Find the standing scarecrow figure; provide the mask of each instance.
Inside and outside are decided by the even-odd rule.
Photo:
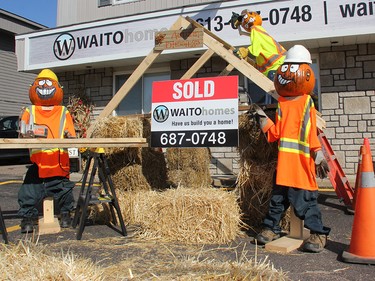
[[[236,55],[244,59],[248,58],[249,53],[255,57],[255,67],[266,76],[273,81],[275,73],[278,68],[284,62],[286,51],[282,45],[280,44],[271,36],[267,32],[262,26],[262,17],[257,13],[246,9],[241,12],[241,15],[233,14],[232,20],[234,27],[238,29],[240,35],[250,36],[250,45],[246,48],[242,47],[235,51]],[[266,95],[266,103],[271,103],[271,96]]]
[[[21,187],[18,194],[18,202],[20,207],[18,213],[22,217],[21,228],[22,233],[32,232],[36,221],[38,217],[38,207],[45,197],[53,197],[58,210],[61,215],[60,223],[62,228],[66,228],[70,226],[71,222],[70,212],[72,211],[74,202],[72,190],[75,183],[69,180],[70,172],[69,156],[67,149],[53,148],[30,149],[30,157],[32,164],[28,169]],[[20,126],[20,137],[27,138],[76,138],[73,121],[70,114],[66,107],[61,105],[63,98],[63,91],[58,81],[56,74],[48,69],[44,69],[38,75],[29,90],[29,97],[32,105],[24,109],[21,119]]]
[[[301,45],[296,45],[288,51],[283,65],[277,70],[274,82],[276,90],[280,96],[278,100],[278,105],[275,123],[267,117],[263,110],[257,107],[256,111],[262,131],[267,134],[269,142],[278,141],[278,157],[275,181],[271,196],[268,212],[263,222],[263,230],[256,237],[258,244],[265,244],[280,237],[281,229],[279,225],[282,216],[291,204],[297,217],[304,221],[304,226],[310,230],[310,237],[303,243],[303,250],[311,252],[321,252],[325,246],[330,229],[322,225],[321,213],[317,203],[318,189],[316,178],[316,170],[319,176],[324,177],[329,168],[321,150],[321,145],[317,136],[316,111],[311,95],[315,84],[315,77],[310,65],[312,61],[309,51]]]

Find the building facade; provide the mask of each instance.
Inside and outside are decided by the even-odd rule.
[[[19,115],[22,107],[30,104],[28,92],[29,86],[35,78],[35,74],[31,73],[17,71],[17,60],[15,50],[15,36],[18,34],[40,30],[46,27],[1,9],[0,10],[0,90],[0,116]]]
[[[56,72],[64,89],[65,97],[85,93],[95,105],[96,114],[104,108],[139,64],[153,49],[155,32],[169,29],[180,16],[189,16],[203,25],[213,33],[232,45],[237,47],[249,45],[249,38],[239,35],[237,31],[231,28],[229,21],[233,12],[239,13],[244,9],[259,11],[263,19],[263,27],[287,49],[296,44],[302,44],[310,50],[313,58],[313,69],[317,78],[315,93],[318,98],[317,106],[326,124],[325,133],[346,175],[355,175],[358,162],[358,154],[364,138],[369,138],[371,143],[375,138],[375,99],[374,95],[375,83],[375,2],[350,0],[344,3],[338,0],[322,1],[315,1],[313,6],[308,0],[264,1],[251,2],[242,0],[224,1],[205,1],[191,0],[159,1],[147,0],[139,1],[117,0],[96,1],[84,0],[65,0],[58,2],[57,28],[18,35],[16,39],[18,64],[18,70],[37,73],[41,69],[49,67]],[[193,64],[206,49],[206,48],[170,50],[161,56],[145,73],[115,110],[113,115],[142,114],[149,113],[151,109],[152,82],[180,78]],[[211,174],[236,174],[238,170],[238,156],[236,148],[212,148]],[[227,64],[220,56],[213,56],[198,72],[195,77],[217,76]],[[255,84],[234,70],[229,75],[238,75],[240,85],[248,90],[254,102],[262,103],[264,97]]]

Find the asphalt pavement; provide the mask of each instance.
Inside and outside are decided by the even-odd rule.
[[[341,259],[341,253],[349,248],[354,216],[349,214],[346,208],[338,198],[334,190],[330,187],[328,182],[325,182],[324,187],[320,192],[319,199],[319,204],[321,209],[324,225],[332,228],[327,247],[320,253],[316,254],[303,252],[298,249],[288,253],[284,254],[269,252],[262,248],[251,243],[253,238],[250,234],[235,241],[232,246],[237,243],[243,245],[251,259],[255,254],[258,259],[267,258],[273,264],[276,269],[282,269],[293,280],[309,281],[318,280],[340,281],[347,280],[375,280],[375,266],[373,265],[344,263]],[[24,239],[25,234],[21,234],[19,225],[20,219],[16,214],[18,209],[17,196],[18,191],[28,165],[20,164],[18,165],[4,165],[0,166],[0,204],[3,214],[8,232],[8,236],[10,243],[17,243],[17,241]],[[102,239],[106,237],[119,237],[122,235],[117,232],[104,225],[86,227],[81,240],[89,240]],[[47,235],[39,238],[42,243],[53,244],[63,240],[75,241],[77,229],[63,229],[60,233]],[[84,257],[95,259],[94,254],[87,250],[80,252],[79,247],[75,248],[70,245],[70,251],[77,251]],[[107,265],[116,260],[120,254],[114,249],[110,256],[106,257],[105,262]],[[72,174],[71,179],[77,182],[81,179],[82,175],[78,173]],[[79,188],[75,188],[74,193],[79,192]],[[131,238],[125,237],[123,241]],[[127,229],[132,229],[128,225]]]

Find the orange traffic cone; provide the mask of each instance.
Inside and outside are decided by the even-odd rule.
[[[355,206],[357,199],[358,192],[360,188],[361,182],[362,164],[362,155],[363,155],[365,151],[365,147],[361,145],[360,149],[360,153],[359,157],[357,170],[355,183],[354,192],[353,205],[352,203],[353,213],[354,215]]]
[[[369,264],[375,264],[375,184],[375,177],[370,146],[367,137],[364,140],[364,150],[362,156],[362,163],[361,182],[357,193],[354,218],[352,230],[351,241],[348,252],[344,251],[342,254],[342,258],[343,262]]]

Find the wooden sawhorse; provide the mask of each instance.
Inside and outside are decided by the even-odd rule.
[[[117,212],[117,216],[120,223],[121,231],[119,231],[123,236],[127,236],[127,232],[118,202],[113,183],[111,178],[108,164],[104,154],[104,149],[97,149],[94,151],[88,150],[89,156],[83,174],[82,184],[72,224],[73,229],[79,224],[78,232],[76,236],[77,240],[80,240],[85,227],[88,206],[95,204],[108,204],[110,211],[113,224],[117,226],[117,221],[115,211]],[[96,172],[98,172],[99,179],[102,184],[104,194],[97,196],[94,194],[92,189]],[[87,181],[92,160],[93,160],[93,165],[88,183]]]

